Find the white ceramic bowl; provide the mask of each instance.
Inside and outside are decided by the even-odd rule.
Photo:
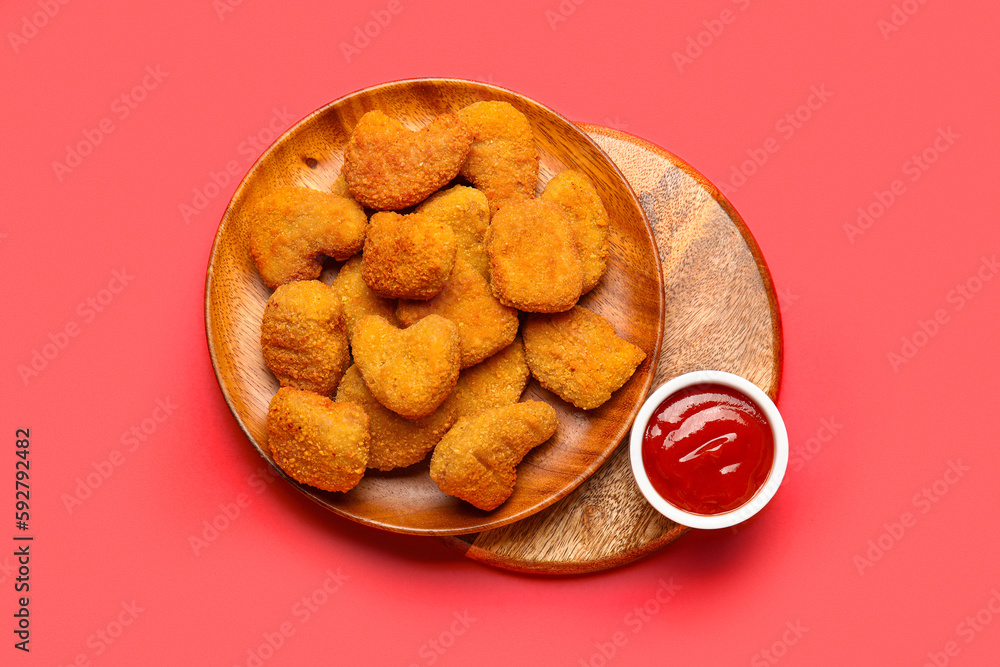
[[[662,514],[676,523],[693,528],[714,529],[730,527],[748,519],[760,511],[774,496],[785,474],[789,456],[788,435],[781,416],[773,401],[757,386],[744,378],[728,372],[706,370],[687,373],[674,378],[653,391],[642,406],[632,426],[630,442],[630,456],[633,473],[639,488],[650,504]],[[774,455],[771,469],[765,482],[752,498],[741,506],[729,511],[711,515],[697,514],[686,511],[674,505],[662,497],[651,484],[642,461],[642,442],[647,425],[654,411],[669,397],[680,390],[699,384],[716,384],[735,389],[760,407],[771,427],[774,443]]]

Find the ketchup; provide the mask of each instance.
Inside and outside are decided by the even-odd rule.
[[[774,444],[772,430],[762,411],[755,403],[738,391],[719,384],[700,384],[691,386],[668,397],[653,413],[645,431],[642,446],[642,463],[652,485],[662,497],[676,506],[690,513],[712,515],[736,509],[748,501],[766,481],[774,458]]]

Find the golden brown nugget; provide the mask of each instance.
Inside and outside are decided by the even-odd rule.
[[[353,199],[346,181],[345,170],[342,168],[336,180],[331,185],[330,189],[333,194],[353,200]]]
[[[355,127],[345,149],[345,175],[348,187],[355,199],[364,205],[379,210],[396,210],[417,204],[442,187],[457,175],[468,154],[473,135],[455,113],[438,115],[429,125],[416,132],[410,130],[401,123],[378,110],[365,113]]]
[[[461,368],[466,368],[482,361],[510,344],[516,336],[519,324],[518,315],[515,309],[501,304],[493,295],[489,283],[470,264],[461,259],[457,259],[449,281],[437,295],[426,301],[400,300],[396,312],[397,319],[404,326],[410,326],[430,314],[437,314],[454,322],[458,328],[461,352]]]
[[[261,344],[264,361],[282,386],[290,386],[324,395],[332,393],[350,362],[348,341],[340,303],[329,286],[316,280],[294,282],[278,286],[267,302],[261,326]]]
[[[368,429],[368,418],[361,406],[353,403],[336,403],[324,396],[303,390],[286,387],[279,389],[271,401],[266,420],[269,450],[276,464],[296,481],[328,491],[349,491],[361,480],[367,467],[369,434]]]
[[[462,370],[455,388],[440,409],[447,407],[453,408],[456,418],[471,416],[487,409],[515,403],[519,401],[530,376],[521,339],[518,337],[504,349],[476,365]]]
[[[490,265],[490,278],[493,291],[501,303],[528,312],[558,312],[567,310],[575,305],[581,293],[583,277],[582,266],[570,222],[561,206],[541,200],[509,201],[494,216],[485,238],[485,243]]]
[[[489,225],[491,213],[488,200],[484,194],[472,187],[457,185],[449,189],[434,194],[418,206],[416,210],[444,222],[450,226],[456,238],[457,256],[467,261],[486,278],[488,278],[488,264],[483,243],[485,233]]]
[[[532,374],[542,386],[581,409],[592,409],[600,406],[629,379],[646,355],[640,348],[617,336],[612,325],[602,316],[579,305],[567,312],[561,313],[529,316],[525,322],[523,332],[527,362]]]
[[[434,412],[454,388],[459,374],[460,346],[458,330],[454,323],[438,315],[431,314],[407,329],[397,329],[380,316],[367,316],[358,323],[352,344],[355,362],[370,391],[381,404],[400,415],[413,419],[424,417]]]
[[[445,223],[420,213],[402,215],[392,212],[379,212],[372,216],[362,261],[362,275],[367,285],[377,294],[385,298],[427,299],[441,291],[448,279],[455,261],[456,247],[454,235],[450,227]]]
[[[530,401],[485,410],[474,416],[459,419],[436,446],[430,463],[430,475],[444,493],[460,498],[483,510],[495,509],[511,496],[516,480],[516,468],[528,451],[546,441],[555,433],[558,423],[555,409],[546,403],[538,401]]]
[[[534,197],[537,183],[539,160],[530,123],[524,115],[509,103],[500,101],[481,101],[461,109],[458,114],[462,121],[472,131],[474,138],[467,158],[460,173],[486,195],[494,211],[507,199],[525,199]]]
[[[582,172],[575,170],[568,170],[558,174],[549,181],[540,198],[562,206],[570,220],[582,264],[583,274],[583,282],[582,293],[586,293],[595,287],[607,269],[607,261],[609,250],[609,216],[601,198],[590,179]]]
[[[343,261],[362,250],[367,229],[367,218],[362,208],[356,202],[333,194],[302,187],[283,186],[276,189],[252,205],[250,212],[250,251],[262,279],[270,290],[290,281],[317,279],[321,273],[323,256],[329,256]]]
[[[405,418],[384,407],[369,391],[357,367],[352,365],[346,372],[337,390],[336,398],[337,402],[350,402],[360,405],[368,416],[370,437],[367,467],[385,471],[414,464],[424,459],[453,424],[455,420],[454,408],[445,403],[427,417],[414,420]]]
[[[332,288],[342,307],[349,341],[353,338],[353,334],[358,322],[367,315],[381,315],[394,325],[398,323],[395,316],[396,300],[382,298],[369,288],[362,276],[362,256],[354,256],[343,265],[333,283]]]

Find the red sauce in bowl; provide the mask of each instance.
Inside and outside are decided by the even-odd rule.
[[[774,459],[774,441],[771,427],[762,410],[741,392],[720,384],[697,384],[671,395],[654,411],[646,427],[642,444],[643,466],[652,485],[663,498],[680,509],[696,514],[713,515],[733,510],[748,502],[765,483]]]

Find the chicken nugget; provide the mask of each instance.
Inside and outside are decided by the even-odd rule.
[[[450,278],[443,289],[431,299],[422,301],[400,300],[396,312],[399,322],[407,327],[434,312],[454,322],[458,328],[461,352],[461,368],[466,368],[482,361],[508,345],[516,336],[519,324],[518,315],[515,309],[501,304],[493,295],[489,283],[470,264],[457,258]]]
[[[370,437],[367,467],[385,471],[414,464],[424,459],[453,424],[455,420],[455,409],[446,403],[427,416],[416,420],[405,418],[386,408],[371,394],[357,367],[353,365],[346,371],[337,391],[336,398],[337,402],[349,402],[359,404],[368,416]]]
[[[338,176],[332,184],[330,188],[331,192],[339,196],[353,200],[353,199],[346,181],[345,170],[342,168]]]
[[[500,303],[528,312],[558,312],[567,310],[575,305],[581,293],[583,277],[582,266],[570,222],[561,206],[541,200],[508,201],[494,216],[485,238],[485,243],[489,262],[491,286]]]
[[[486,196],[475,188],[461,185],[457,185],[449,189],[435,193],[416,208],[417,212],[426,214],[449,225],[456,238],[457,256],[466,260],[485,277],[488,278],[488,263],[483,243],[484,236],[490,221],[490,207]]]
[[[606,271],[609,248],[609,216],[601,198],[590,179],[582,171],[568,170],[558,174],[549,181],[540,198],[562,206],[570,220],[582,264],[583,274],[583,282],[582,293],[586,293],[595,287]]]
[[[455,388],[440,409],[447,407],[453,408],[456,418],[474,415],[486,409],[512,404],[519,401],[530,376],[521,339],[517,337],[510,345],[482,362],[461,371]]]
[[[383,298],[370,289],[362,276],[362,256],[354,256],[343,265],[333,283],[332,288],[342,307],[348,339],[353,339],[353,334],[358,322],[366,315],[379,315],[386,318],[391,324],[396,325],[397,321],[395,316],[396,304],[395,300]]]
[[[364,244],[367,228],[367,218],[362,208],[356,202],[331,193],[300,187],[285,186],[276,189],[252,205],[250,212],[250,252],[264,283],[272,290],[281,284],[291,281],[317,279],[321,273],[323,255],[344,260],[361,251]]]
[[[430,124],[415,132],[379,110],[366,112],[358,122],[345,148],[345,177],[351,193],[360,204],[379,210],[396,210],[417,204],[446,184],[456,176],[465,160],[472,142],[472,134],[456,114],[443,114],[436,117]]]
[[[509,103],[500,101],[482,101],[471,104],[457,112],[459,116],[475,137],[460,173],[486,195],[494,211],[507,199],[525,199],[534,197],[539,169],[539,157],[534,141],[531,125],[526,116]]]
[[[612,325],[602,316],[583,307],[577,306],[564,313],[530,315],[525,322],[523,332],[527,362],[532,374],[542,386],[581,409],[593,409],[605,403],[633,374],[646,355],[640,348],[617,336]]]
[[[424,417],[434,412],[450,393],[455,385],[459,374],[460,346],[458,330],[453,322],[433,313],[406,329],[397,329],[382,317],[371,315],[364,318],[358,323],[352,343],[355,362],[370,391],[381,404],[400,415],[413,419]]]
[[[528,451],[546,441],[555,433],[558,423],[556,412],[549,404],[538,400],[488,409],[473,416],[459,419],[436,446],[430,463],[430,475],[444,493],[458,497],[483,510],[495,509],[511,496],[516,480],[516,468]]]
[[[456,254],[456,242],[451,228],[445,223],[420,213],[403,215],[393,212],[379,212],[372,216],[362,261],[362,275],[367,285],[377,294],[386,298],[428,299],[438,293],[444,286],[452,270]]]
[[[328,491],[349,491],[362,479],[367,466],[369,437],[367,416],[361,406],[353,403],[336,403],[328,398],[315,393],[284,386],[272,397],[266,419],[268,438],[267,445],[276,464],[296,481]]]
[[[332,393],[350,362],[347,336],[340,303],[331,289],[325,284],[316,280],[291,282],[277,287],[269,299],[265,308],[261,328],[261,346],[265,363],[283,386],[290,386],[324,395]]]

